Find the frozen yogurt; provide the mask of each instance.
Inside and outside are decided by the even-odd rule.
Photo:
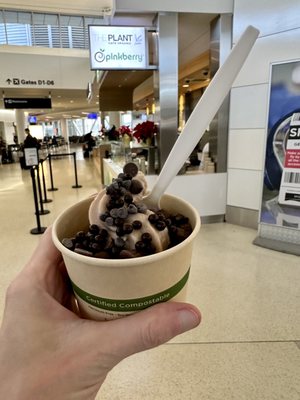
[[[88,218],[90,224],[88,232],[79,231],[73,238],[66,238],[61,242],[68,248],[80,254],[101,258],[129,258],[149,255],[160,252],[179,243],[189,236],[192,230],[187,218],[181,214],[171,215],[165,210],[149,210],[143,202],[143,198],[147,192],[147,182],[144,175],[134,163],[128,163],[120,174],[109,186],[98,193],[90,205]]]

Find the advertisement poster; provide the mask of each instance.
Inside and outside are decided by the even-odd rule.
[[[89,30],[90,60],[91,68],[93,70],[101,69],[102,70],[109,70],[114,69],[118,70],[129,69],[146,69],[146,51],[145,28],[141,27],[125,27],[103,26],[96,26],[90,25]]]
[[[300,230],[300,61],[290,62],[272,65],[268,125],[268,131],[266,151],[264,181],[262,205],[260,217],[260,223]]]

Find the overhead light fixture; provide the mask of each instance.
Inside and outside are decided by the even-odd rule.
[[[70,103],[73,103],[75,101],[71,100],[70,99]]]
[[[181,86],[185,88],[189,87],[189,85],[190,84],[186,83]]]

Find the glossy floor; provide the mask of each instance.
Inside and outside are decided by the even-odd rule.
[[[254,230],[224,223],[220,224],[203,225],[195,245],[189,289],[189,300],[201,309],[204,318],[199,328],[176,338],[166,345],[131,357],[123,361],[110,373],[96,400],[158,400],[162,399],[187,400],[300,400],[300,266],[299,257],[288,255],[254,246],[252,242],[256,235]],[[20,170],[19,164],[0,165],[0,215],[1,237],[0,306],[2,316],[6,287],[21,268],[41,236],[30,235],[29,231],[36,226],[33,198],[29,171]],[[83,160],[79,151],[78,170],[78,180],[82,187],[74,190],[73,158],[56,159],[53,163],[53,179],[58,191],[47,192],[47,197],[54,201],[43,206],[51,212],[40,217],[42,226],[48,226],[63,208],[95,192],[101,186],[99,175],[95,170],[92,160]],[[46,181],[50,187],[48,166],[45,165]]]

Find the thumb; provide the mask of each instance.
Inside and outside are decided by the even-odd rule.
[[[195,306],[186,303],[166,302],[151,307],[145,310],[121,319],[116,320],[105,323],[105,328],[109,330],[107,334],[109,338],[109,346],[113,352],[120,360],[132,354],[158,346],[168,341],[174,337],[199,325],[201,319],[201,315],[199,311]]]

